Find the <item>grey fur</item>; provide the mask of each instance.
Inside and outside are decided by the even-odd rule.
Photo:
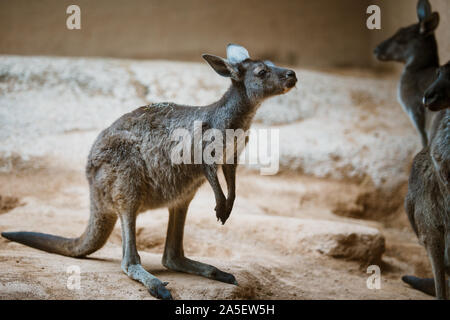
[[[405,209],[412,226],[421,243],[426,247],[431,263],[435,281],[431,279],[421,279],[410,276],[406,276],[402,279],[416,288],[429,294],[435,294],[438,299],[447,299],[449,289],[445,279],[445,274],[450,275],[450,108],[450,64],[439,69],[439,75],[436,81],[426,90],[424,98],[425,105],[432,110],[438,111],[431,133],[430,145],[417,154],[414,160],[409,181],[408,193],[405,202]]]
[[[431,7],[427,0],[419,0],[417,9],[420,19],[418,23],[400,29],[390,38],[384,41],[375,48],[374,53],[377,58],[382,61],[394,61],[406,63],[398,85],[398,98],[400,103],[410,118],[413,124],[419,133],[421,138],[422,146],[426,146],[430,137],[430,130],[434,114],[423,108],[422,103],[423,94],[426,88],[434,81],[436,71],[439,67],[439,61],[437,43],[435,38],[434,31],[437,27],[439,22],[439,14],[436,12],[431,13]]]
[[[166,243],[162,263],[169,269],[191,273],[237,285],[234,276],[209,265],[191,260],[184,256],[183,243],[183,234],[185,219],[189,204],[199,187],[206,181],[213,187],[216,203],[216,216],[224,224],[230,215],[235,197],[235,178],[237,162],[222,165],[227,184],[228,196],[224,195],[218,180],[219,164],[172,164],[171,152],[177,142],[171,140],[171,133],[179,127],[193,131],[194,121],[202,121],[204,130],[210,128],[218,129],[225,133],[225,129],[239,129],[248,130],[255,112],[264,99],[286,92],[294,86],[297,80],[292,70],[266,65],[262,62],[248,59],[238,63],[232,63],[222,58],[210,55],[203,55],[206,61],[221,75],[231,78],[231,86],[219,101],[204,107],[192,107],[170,103],[153,104],[139,108],[122,116],[109,127],[101,132],[94,143],[88,158],[86,173],[90,188],[91,216],[86,232],[79,238],[69,239],[44,234],[24,232],[13,232],[1,233],[4,237],[42,250],[74,257],[83,257],[101,248],[110,234],[118,217],[121,219],[123,251],[122,269],[131,278],[144,284],[153,296],[165,299],[173,298],[165,284],[146,271],[141,265],[136,246],[135,224],[137,215],[147,210],[164,207],[169,207],[169,220]]]

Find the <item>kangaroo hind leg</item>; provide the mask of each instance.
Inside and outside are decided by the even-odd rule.
[[[150,273],[145,270],[141,264],[140,256],[137,251],[136,242],[136,212],[127,212],[120,215],[120,217],[122,228],[123,255],[122,264],[122,270],[132,279],[140,282],[147,288],[151,295],[157,298],[168,300],[172,299],[170,291],[166,288],[167,282],[162,282]]]
[[[190,200],[185,203],[175,208],[169,208],[169,221],[164,253],[162,261],[162,264],[169,269],[182,272],[199,275],[208,278],[231,284],[237,285],[237,282],[235,278],[232,274],[224,272],[213,266],[186,258],[184,255],[183,242],[183,238],[184,228],[187,211],[190,201]]]

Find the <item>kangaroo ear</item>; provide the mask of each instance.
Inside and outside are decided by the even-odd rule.
[[[427,34],[433,32],[437,27],[439,23],[440,18],[438,13],[437,12],[433,12],[431,15],[424,20],[420,22],[420,33],[423,34]]]
[[[236,64],[240,63],[245,60],[250,58],[248,51],[243,47],[239,45],[235,44],[228,44],[227,49],[227,57],[228,61],[232,64]]]
[[[417,6],[417,13],[419,21],[421,22],[431,15],[431,6],[428,0],[419,0]]]
[[[238,80],[239,78],[238,74],[238,70],[227,61],[227,60],[217,56],[208,54],[203,54],[202,56],[213,69],[220,75],[224,77],[229,77],[235,80]]]

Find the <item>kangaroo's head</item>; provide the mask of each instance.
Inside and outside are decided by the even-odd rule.
[[[450,61],[447,64],[439,68],[437,72],[437,78],[429,87],[425,92],[423,99],[423,103],[426,107],[432,111],[437,111],[445,109],[450,107]]]
[[[423,60],[427,58],[431,50],[437,51],[436,43],[434,35],[434,31],[437,27],[439,23],[439,14],[436,12],[431,12],[431,7],[428,0],[419,0],[417,7],[418,23],[399,29],[393,36],[379,44],[374,50],[374,54],[378,60],[385,61],[392,61],[403,62],[405,63],[409,61],[423,58]]]
[[[268,97],[285,93],[295,86],[297,80],[295,72],[292,70],[275,66],[274,64],[268,61],[263,61],[250,59],[248,51],[244,47],[234,44],[227,45],[227,59],[212,55],[206,54],[201,55],[217,73],[222,76],[231,78],[234,85],[238,85],[244,88],[248,98],[254,102],[259,102]]]

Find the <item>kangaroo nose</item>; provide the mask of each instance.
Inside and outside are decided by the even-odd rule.
[[[377,46],[373,51],[374,56],[379,60],[384,61],[382,60],[386,60],[385,52],[384,54],[383,51],[380,46]]]
[[[287,71],[286,76],[286,78],[294,78],[296,77],[296,73],[292,70],[288,70],[290,71]]]

